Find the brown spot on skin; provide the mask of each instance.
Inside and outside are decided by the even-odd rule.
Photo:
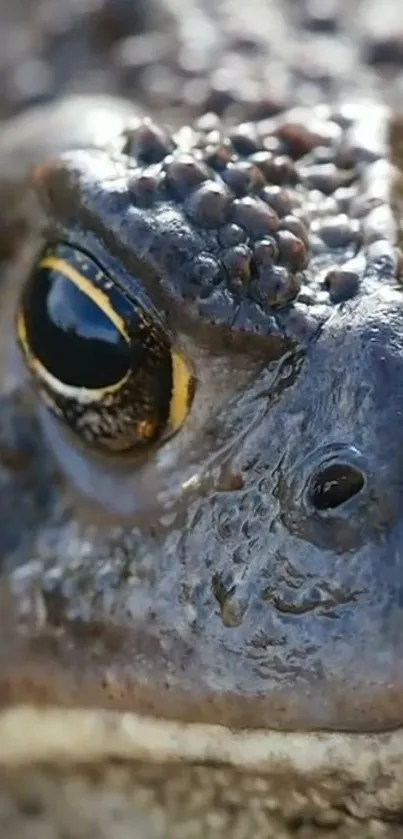
[[[279,254],[279,250],[277,244],[278,239],[270,238],[269,237],[255,243],[254,250],[254,256],[256,264],[260,266],[270,266],[277,261]]]
[[[183,199],[194,189],[211,177],[211,171],[205,164],[188,154],[183,154],[179,155],[175,155],[165,168],[168,185],[174,197],[178,199]]]
[[[308,230],[302,220],[293,215],[287,215],[279,221],[279,230],[287,230],[294,234],[297,238],[303,241],[305,247],[309,247],[309,235]]]
[[[285,146],[289,155],[295,160],[297,160],[313,151],[316,147],[329,145],[340,135],[340,130],[335,124],[330,121],[325,121],[315,129],[301,123],[284,121],[277,130],[276,134]]]
[[[241,161],[233,163],[231,161],[223,172],[222,177],[234,194],[239,197],[246,195],[248,193],[264,187],[265,183],[264,177],[259,168],[248,161]]]
[[[220,245],[224,248],[230,248],[245,243],[248,237],[246,231],[238,225],[230,223],[220,228],[218,232],[218,237]]]
[[[209,182],[199,187],[190,197],[185,204],[185,210],[188,215],[193,218],[203,227],[210,227],[215,228],[228,220],[231,207],[231,195],[228,189],[223,185]]]
[[[276,231],[278,227],[278,218],[276,213],[272,210],[263,202],[258,199],[250,197],[246,197],[241,199],[234,199],[232,211],[232,218],[233,222],[243,228],[252,238],[256,239]]]
[[[280,218],[280,219],[289,214],[292,209],[292,200],[287,190],[278,186],[266,186],[260,191],[260,196],[266,203],[270,205]]]
[[[128,184],[128,188],[132,197],[137,204],[145,207],[149,206],[155,201],[157,197],[161,179],[153,172],[148,172],[143,170],[137,174],[133,174]]]
[[[298,182],[299,176],[294,163],[288,156],[275,156],[270,161],[268,158],[264,164],[264,171],[267,181],[275,185],[293,185]]]
[[[127,129],[125,133],[125,142],[123,148],[124,153],[136,158],[140,162],[147,165],[160,162],[173,148],[172,138],[149,118],[145,118],[132,127]]]
[[[278,232],[277,241],[281,259],[294,271],[299,271],[306,267],[308,263],[308,252],[303,242],[294,235],[291,231],[284,230]]]
[[[352,270],[340,268],[331,271],[326,275],[325,282],[325,286],[329,291],[331,298],[334,302],[341,302],[354,296],[358,292],[360,279],[358,273]]]
[[[243,476],[239,473],[235,473],[231,471],[222,471],[219,480],[215,486],[218,491],[229,492],[236,492],[242,490],[244,486]]]
[[[271,307],[281,306],[294,299],[298,294],[300,287],[300,281],[284,267],[280,265],[275,265],[260,269],[258,276],[254,278],[251,284],[251,293],[257,301],[267,302]]]

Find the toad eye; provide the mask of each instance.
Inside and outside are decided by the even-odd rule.
[[[312,505],[316,510],[321,511],[336,508],[360,492],[365,484],[364,477],[361,471],[352,465],[345,463],[334,463],[324,467],[320,472],[316,473],[311,481],[309,489],[309,498]]]
[[[24,358],[39,392],[47,406],[75,433],[88,443],[102,450],[120,452],[171,435],[179,429],[189,412],[194,389],[194,381],[188,361],[173,348],[170,340],[160,321],[139,302],[128,297],[92,257],[69,245],[60,243],[43,253],[26,283],[17,313],[17,336]]]

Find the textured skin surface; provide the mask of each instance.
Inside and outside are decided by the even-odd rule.
[[[269,5],[268,44],[239,47],[241,26],[231,14],[221,29],[220,62],[229,64],[231,80],[260,78],[249,101],[217,84],[194,108],[225,102],[223,122],[206,118],[174,133],[143,120],[106,138],[106,150],[68,152],[35,176],[53,235],[61,233],[91,249],[125,288],[156,308],[195,367],[198,381],[194,406],[183,431],[161,449],[127,466],[102,463],[71,443],[46,416],[42,433],[20,374],[6,377],[1,402],[0,452],[3,505],[0,511],[0,544],[4,562],[4,631],[0,651],[0,697],[5,706],[17,701],[135,710],[186,721],[213,722],[240,728],[384,730],[401,724],[403,699],[401,613],[403,342],[399,239],[401,127],[393,111],[378,104],[384,81],[354,62],[360,49],[377,64],[383,45],[354,32],[348,11],[322,18],[288,5],[289,34],[275,47],[276,34],[284,33],[278,6]],[[338,774],[335,794],[319,794],[322,778],[283,779],[268,794],[267,778],[253,778],[259,793],[250,795],[251,775],[216,768],[104,767],[93,777],[69,770],[4,775],[2,815],[6,835],[127,836],[135,824],[140,839],[241,836],[322,836],[327,824],[329,836],[398,836],[403,790],[392,813],[377,792],[392,783],[381,767],[364,789],[365,803],[355,809]],[[365,478],[364,489],[343,506],[329,511],[313,510],[308,490],[324,463],[351,463]],[[334,67],[329,52],[327,70],[317,84],[326,45],[318,51],[316,67],[298,60],[297,37],[313,29],[338,34]],[[54,454],[71,481],[109,522],[106,528],[83,521],[55,466]],[[311,107],[278,115],[294,82],[296,101],[355,98],[359,105]],[[279,92],[278,57],[285,68],[284,102],[260,96],[272,72],[270,91]],[[165,107],[174,122],[184,103],[172,100]],[[265,116],[264,122],[238,127],[239,117]],[[7,281],[14,290],[17,275],[13,266]],[[232,53],[247,54],[232,68]],[[301,37],[302,48],[312,50],[309,38]],[[387,85],[391,103],[396,80]],[[371,104],[360,103],[371,92]]]
[[[229,770],[208,768],[201,766],[181,767],[173,773],[165,767],[155,768],[143,765],[123,766],[110,764],[103,767],[102,773],[92,766],[74,775],[53,768],[46,776],[38,770],[28,773],[12,773],[4,779],[0,794],[0,825],[6,836],[17,836],[21,839],[60,839],[67,836],[82,839],[95,836],[100,839],[128,839],[134,835],[140,839],[165,839],[169,837],[188,837],[194,839],[220,839],[230,835],[237,839],[245,839],[253,832],[255,839],[287,839],[291,836],[301,839],[316,837],[338,839],[399,839],[403,829],[397,825],[387,825],[374,818],[361,822],[345,814],[334,796],[334,806],[329,805],[326,794],[319,790],[312,797],[301,788],[278,797],[278,788],[253,775],[246,776]],[[287,778],[280,778],[279,783],[287,783]],[[244,811],[248,801],[248,814]]]
[[[225,772],[216,773],[215,786],[211,786],[212,776],[202,767],[195,767],[190,774],[188,768],[175,774],[171,781],[160,785],[154,772],[141,767],[132,767],[129,774],[126,768],[105,767],[103,777],[94,769],[74,776],[58,773],[44,778],[40,773],[9,775],[3,785],[0,797],[0,824],[5,835],[33,839],[68,837],[76,839],[93,836],[103,839],[125,839],[134,835],[146,839],[162,839],[168,836],[183,836],[201,839],[232,836],[236,839],[243,839],[252,833],[259,839],[274,837],[288,839],[292,835],[301,839],[315,835],[344,839],[353,836],[359,839],[397,839],[401,834],[401,827],[387,826],[374,819],[362,824],[329,808],[315,827],[309,815],[309,801],[302,808],[305,812],[305,824],[300,820],[302,794],[287,803],[292,834],[285,825],[283,815],[272,811],[264,779],[234,777]],[[243,813],[242,799],[248,799],[250,811],[247,819]],[[101,792],[100,781],[107,783],[108,792]],[[75,810],[73,815],[69,804],[72,799]],[[178,823],[179,810],[182,817]]]
[[[311,110],[238,131],[232,142],[219,128],[165,138],[150,123],[141,123],[106,150],[73,151],[39,170],[34,179],[50,220],[50,236],[66,238],[90,251],[128,293],[156,308],[196,372],[196,395],[188,421],[180,433],[152,455],[138,458],[123,482],[121,472],[84,452],[76,465],[72,447],[47,420],[56,453],[75,482],[89,493],[99,485],[108,512],[132,505],[132,520],[148,514],[153,530],[148,539],[129,526],[118,533],[113,568],[109,570],[110,543],[91,530],[84,544],[87,556],[71,579],[69,545],[43,553],[39,585],[43,592],[45,621],[39,635],[58,648],[48,664],[42,647],[38,656],[31,637],[23,645],[7,678],[13,697],[28,673],[38,694],[59,701],[91,702],[182,718],[247,727],[380,729],[401,723],[400,604],[395,585],[400,576],[400,439],[402,327],[398,248],[390,198],[396,176],[389,146],[389,113],[355,109],[351,116]],[[363,490],[338,509],[315,509],[308,491],[327,463],[354,465],[364,477]],[[82,614],[85,633],[95,624],[101,626],[95,664],[91,645],[76,641],[76,620]],[[66,636],[54,638],[54,624],[65,626]],[[229,163],[216,162],[225,146]],[[226,245],[231,235],[242,241],[240,245]],[[286,184],[275,188],[279,172]],[[109,643],[117,650],[111,663]]]

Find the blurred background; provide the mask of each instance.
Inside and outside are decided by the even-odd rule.
[[[248,116],[273,113],[285,103],[296,99],[310,102],[319,98],[336,98],[357,84],[357,66],[363,63],[367,69],[364,84],[373,84],[374,77],[390,82],[403,62],[403,50],[401,0],[241,0],[75,0],[0,0],[0,118],[6,118],[33,104],[45,102],[65,92],[93,92],[120,93],[136,99],[151,111],[170,111],[185,107],[193,114],[211,108],[221,113],[229,109],[235,118],[240,110]]]
[[[5,117],[20,111],[30,105],[45,102],[64,92],[114,92],[136,85],[139,67],[144,72],[150,60],[158,60],[162,47],[157,35],[163,33],[164,53],[167,47],[171,29],[169,13],[159,6],[159,0],[0,0],[0,116]]]

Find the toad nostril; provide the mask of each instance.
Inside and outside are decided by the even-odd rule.
[[[315,474],[310,482],[309,495],[310,503],[319,511],[336,508],[360,492],[364,485],[365,481],[363,473],[355,467],[345,463],[334,463],[324,468]]]

